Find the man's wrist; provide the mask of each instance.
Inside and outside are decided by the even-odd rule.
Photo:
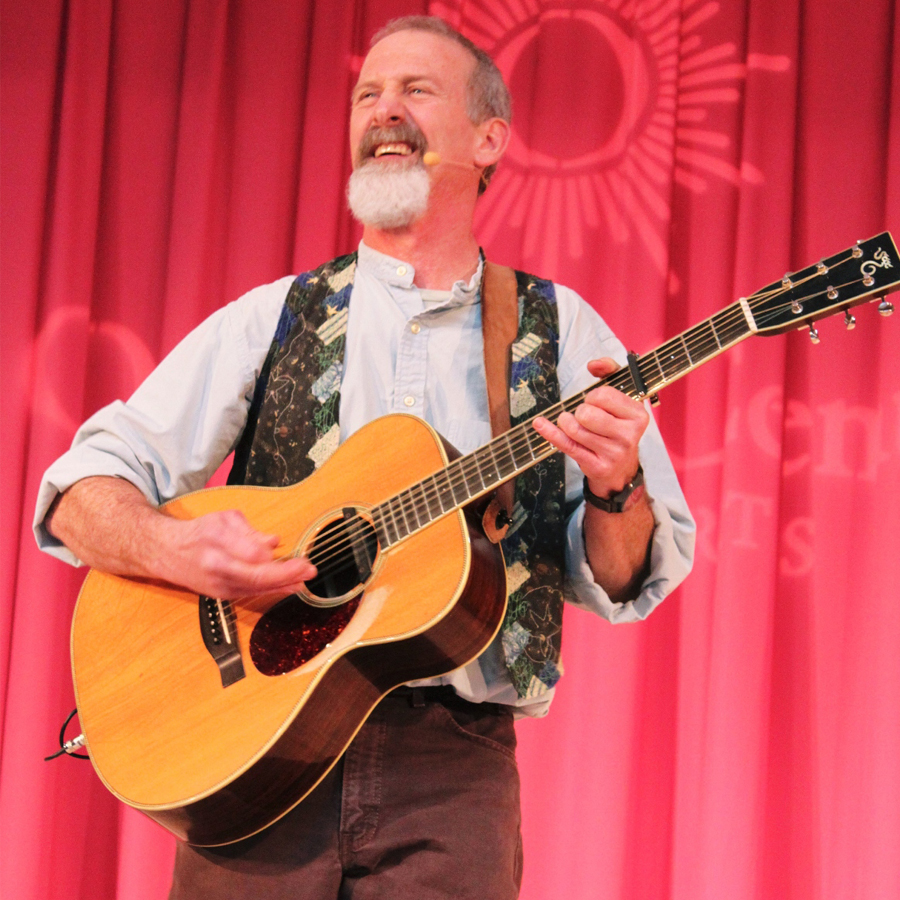
[[[644,477],[642,468],[639,464],[636,474],[622,490],[616,492],[612,492],[605,497],[598,496],[590,489],[588,477],[584,477],[583,488],[583,493],[586,502],[608,513],[618,513],[625,512],[633,508],[638,504],[645,493]]]

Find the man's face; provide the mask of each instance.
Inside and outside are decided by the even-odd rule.
[[[394,170],[421,165],[425,148],[436,152],[446,161],[471,164],[477,130],[466,114],[466,89],[475,61],[465,49],[448,38],[425,31],[405,30],[388,36],[373,47],[364,61],[357,86],[353,91],[350,124],[350,138],[354,168],[371,165]]]

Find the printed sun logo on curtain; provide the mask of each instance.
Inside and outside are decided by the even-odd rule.
[[[764,173],[748,162],[738,168],[729,160],[732,138],[717,122],[722,112],[740,102],[741,84],[749,68],[786,71],[788,58],[751,54],[741,61],[735,42],[711,42],[705,34],[721,13],[720,4],[706,0],[665,0],[640,4],[615,0],[484,0],[445,2],[431,2],[429,11],[446,19],[493,56],[511,88],[514,100],[513,136],[506,157],[477,215],[478,237],[497,254],[549,277],[576,272],[583,266],[609,273],[605,280],[590,279],[591,286],[606,294],[623,286],[621,275],[628,272],[630,293],[647,288],[675,293],[678,287],[669,274],[667,237],[673,185],[695,192],[747,182],[762,184]],[[643,274],[633,282],[638,267]]]

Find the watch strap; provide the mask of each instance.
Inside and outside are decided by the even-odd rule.
[[[637,472],[630,482],[620,491],[612,493],[606,497],[599,497],[590,490],[587,476],[584,478],[583,487],[584,499],[589,503],[597,508],[609,513],[620,513],[634,505],[628,503],[638,489],[642,488],[644,484],[644,474],[641,466],[639,465]]]

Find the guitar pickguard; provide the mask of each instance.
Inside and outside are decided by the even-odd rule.
[[[344,631],[358,608],[361,594],[339,606],[325,607],[313,607],[296,594],[283,599],[262,616],[254,628],[250,640],[250,656],[257,670],[267,676],[281,675],[297,669],[324,649]]]

